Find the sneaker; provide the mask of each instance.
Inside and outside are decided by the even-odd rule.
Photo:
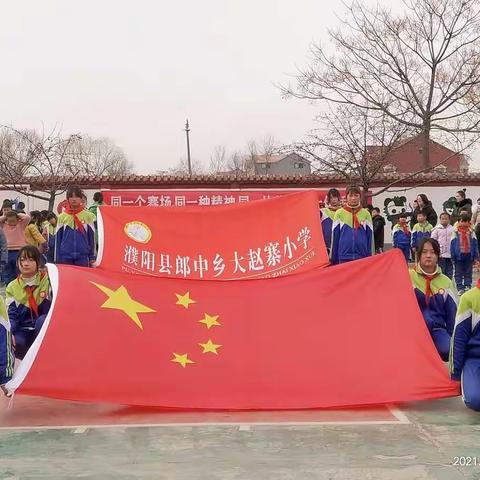
[[[458,290],[458,296],[461,296],[465,293],[464,290]]]

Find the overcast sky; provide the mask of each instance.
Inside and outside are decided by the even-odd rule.
[[[47,128],[60,124],[65,134],[81,132],[96,136],[108,136],[123,148],[140,174],[173,166],[185,155],[184,121],[188,117],[191,124],[192,157],[207,164],[214,145],[224,144],[229,150],[241,149],[249,139],[272,135],[284,144],[297,139],[311,128],[316,108],[297,100],[284,101],[273,83],[287,81],[297,66],[307,64],[309,43],[325,37],[326,28],[336,24],[334,10],[340,11],[340,1],[300,0],[253,0],[151,1],[85,0],[78,2],[67,0],[19,0],[2,4],[0,35],[0,56],[3,68],[0,77],[0,121],[21,128],[41,128],[43,122]]]

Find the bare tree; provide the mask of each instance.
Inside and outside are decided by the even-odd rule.
[[[189,175],[189,171],[188,162],[186,158],[181,158],[177,164],[173,167],[170,168],[166,171],[170,174],[179,175]],[[197,175],[203,173],[204,169],[203,165],[198,161],[194,159],[191,159],[192,174]]]
[[[211,155],[210,158],[209,172],[216,173],[224,171],[227,167],[227,153],[225,145],[217,145]]]
[[[100,175],[113,173],[113,167],[126,162],[125,158],[120,155],[118,150],[109,147],[102,150],[108,144],[102,139],[98,142],[96,150],[86,146],[96,144],[91,138],[87,142],[78,134],[63,136],[61,131],[55,128],[49,133],[30,130],[20,130],[7,126],[2,126],[0,132],[0,186],[6,189],[13,190],[27,196],[47,201],[51,211],[54,207],[55,201],[58,196],[63,194],[79,175],[91,177],[93,182]],[[33,180],[36,190],[29,189]],[[106,155],[107,150],[117,153],[110,155]]]
[[[309,67],[298,72],[296,86],[281,86],[284,95],[314,101],[352,105],[359,108],[384,114],[397,122],[422,133],[424,138],[423,167],[430,168],[430,138],[433,131],[458,136],[471,136],[477,140],[480,129],[480,4],[477,0],[404,0],[402,13],[396,14],[378,4],[374,9],[356,0],[347,7],[347,17],[337,29],[329,32],[333,54],[319,44],[312,45],[313,61]]]
[[[73,169],[82,172],[82,174],[91,177],[98,177],[104,175],[124,175],[133,172],[133,165],[128,159],[123,150],[106,137],[97,138],[93,138],[87,135],[83,135],[80,140],[74,143],[76,150],[73,154]]]

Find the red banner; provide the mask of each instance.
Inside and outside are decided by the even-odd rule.
[[[146,274],[153,276],[209,280],[225,280],[273,277],[286,275],[329,264],[320,224],[317,197],[313,190],[277,198],[245,204],[220,206],[206,210],[196,207],[154,209],[131,207],[100,207],[101,213],[98,218],[101,243],[98,259],[99,268],[111,271]]]
[[[241,203],[245,203],[256,200],[262,200],[306,191],[305,189],[263,190],[177,190],[165,190],[108,190],[102,191],[103,197],[106,205],[113,206],[136,206],[159,207],[168,207],[175,206],[179,207],[190,206],[209,206],[228,205]],[[319,202],[323,203],[326,197],[328,190],[315,190],[318,196]]]
[[[293,276],[255,281],[206,282],[136,276],[68,266],[50,267],[55,303],[40,334],[7,387],[24,394],[83,401],[184,408],[225,409],[294,409],[388,403],[447,397],[460,394],[458,384],[449,380],[447,370],[436,350],[417,304],[402,254],[395,251],[327,269],[317,269]]]

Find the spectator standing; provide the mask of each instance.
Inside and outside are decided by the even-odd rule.
[[[473,265],[474,261],[479,257],[477,240],[470,223],[471,217],[465,212],[460,218],[457,225],[454,229],[451,245],[451,255],[455,269],[455,281],[458,293],[461,295],[466,291],[470,289],[472,285]]]
[[[340,200],[341,198],[340,193],[337,189],[333,188],[328,191],[327,196],[327,206],[321,209],[320,213],[322,229],[323,234],[325,243],[328,253],[330,253],[331,247],[331,243],[333,224],[333,220],[336,212],[341,208]],[[92,209],[93,205],[89,208]],[[96,207],[95,209],[95,215],[96,213]]]
[[[416,251],[420,243],[424,238],[428,238],[431,236],[432,226],[427,220],[426,214],[420,210],[417,215],[417,222],[412,229],[411,246],[414,251]]]
[[[49,212],[46,216],[47,221],[48,225],[46,229],[47,247],[46,258],[48,263],[54,263],[55,258],[56,235],[57,217],[54,212]]]
[[[409,228],[407,218],[407,214],[403,213],[399,216],[398,223],[394,227],[392,231],[393,233],[393,247],[401,250],[404,256],[407,263],[408,264],[410,260],[411,238],[411,232]]]
[[[10,208],[5,215],[0,217],[0,228],[2,228],[7,241],[8,257],[4,272],[4,280],[7,285],[18,276],[17,262],[17,257],[20,250],[25,244],[25,230],[30,221],[30,216],[22,213],[18,213]],[[4,205],[4,212],[6,208]]]
[[[383,216],[381,216],[380,210],[378,207],[374,207],[371,212],[372,218],[374,237],[375,252],[378,254],[383,253],[384,249],[384,229],[386,224],[385,220]]]
[[[450,215],[445,212],[440,215],[440,224],[433,229],[430,237],[437,240],[440,246],[440,256],[438,260],[439,267],[446,276],[451,279],[453,278],[453,265],[451,255],[451,241],[454,233],[454,229],[450,222]]]
[[[462,210],[472,216],[472,200],[467,198],[466,197],[466,189],[456,191],[455,196],[456,201],[453,209],[451,222],[453,224],[460,220]]]
[[[55,259],[56,263],[74,265],[86,267],[93,265],[95,258],[95,216],[90,212],[84,209],[84,195],[81,189],[77,186],[72,186],[67,191],[67,198],[68,204],[64,212],[58,217],[56,235],[56,250]]]
[[[25,230],[25,238],[26,244],[36,246],[42,254],[44,250],[44,245],[46,244],[46,240],[41,232],[43,228],[42,221],[41,213],[38,211],[32,211],[30,214],[30,221]]]
[[[434,209],[431,202],[425,194],[419,194],[416,200],[417,204],[413,211],[411,223],[411,227],[412,233],[416,223],[418,222],[417,217],[418,213],[422,213],[426,216],[426,221],[433,227],[437,225],[438,218],[437,214]]]
[[[367,257],[373,255],[374,251],[374,245],[372,219],[370,214],[367,209],[360,207],[361,191],[358,186],[353,185],[346,188],[346,204],[335,213],[332,235],[331,260],[331,264],[338,264]]]
[[[98,207],[103,206],[104,204],[103,194],[100,192],[95,192],[94,196],[93,197],[94,203],[87,209],[97,217],[97,213]],[[335,189],[331,189],[327,195],[327,201],[329,206],[331,204],[329,198],[328,198],[331,191],[334,190],[338,193],[338,200],[340,196],[339,191]]]

